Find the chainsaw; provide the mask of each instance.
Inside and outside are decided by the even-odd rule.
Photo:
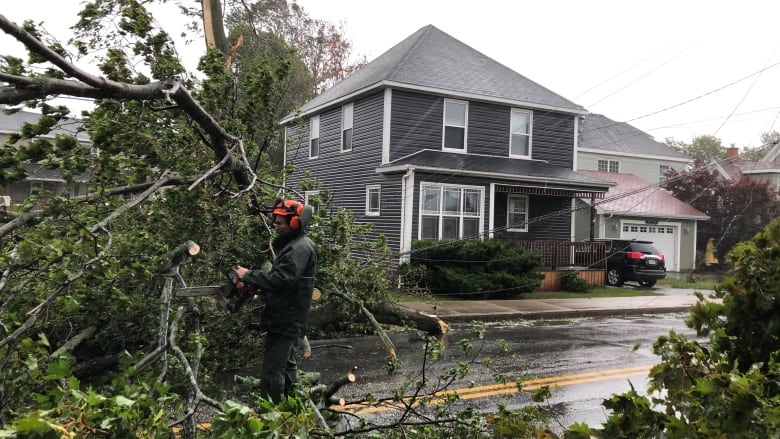
[[[226,273],[228,280],[227,284],[216,286],[200,286],[179,288],[175,293],[176,297],[193,297],[216,296],[220,301],[230,312],[235,313],[247,302],[257,295],[262,295],[262,291],[255,287],[244,282],[242,288],[237,286],[239,280],[235,271],[231,270]],[[318,301],[322,295],[319,288],[315,287],[312,292],[312,301]],[[268,271],[270,267],[263,267],[263,271]]]
[[[193,297],[216,296],[221,303],[232,313],[237,312],[242,306],[256,295],[261,294],[260,290],[253,286],[244,283],[240,289],[237,285],[239,281],[234,270],[231,270],[226,273],[228,280],[227,284],[216,286],[199,286],[179,288],[174,295],[177,297]]]

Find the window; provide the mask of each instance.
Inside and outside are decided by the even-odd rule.
[[[420,206],[421,217],[419,235],[421,239],[458,239],[477,235],[481,232],[483,195],[483,188],[462,186],[430,184],[422,184]]]
[[[353,103],[342,106],[342,126],[341,149],[342,152],[348,151],[352,150],[353,117]]]
[[[531,113],[523,110],[512,109],[511,113],[510,130],[510,156],[515,157],[530,157],[531,147]]]
[[[466,151],[466,134],[468,102],[449,100],[445,99],[444,104],[443,149],[448,149],[462,151]]]
[[[598,172],[609,172],[616,173],[620,172],[619,169],[619,162],[615,160],[603,160],[599,159],[598,162]]]
[[[667,176],[665,174],[670,170],[670,166],[668,165],[660,165],[659,168],[659,182],[662,187],[663,187],[667,180]]]
[[[509,195],[508,199],[507,214],[507,230],[515,232],[528,232],[528,196],[524,195]]]
[[[380,216],[380,201],[381,189],[380,185],[370,185],[366,187],[366,216]]]
[[[313,116],[310,120],[310,143],[309,158],[317,158],[319,155],[319,136],[320,120],[319,116]]]
[[[319,212],[322,201],[319,190],[314,190],[310,191],[304,191],[304,205],[312,206],[313,212]]]

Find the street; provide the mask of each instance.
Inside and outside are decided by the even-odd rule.
[[[409,397],[415,390],[415,384],[425,377],[426,385],[421,394],[444,390],[459,392],[458,408],[475,407],[483,412],[494,412],[499,403],[514,409],[530,402],[530,392],[548,385],[552,393],[547,403],[554,418],[554,425],[560,429],[575,422],[584,422],[596,427],[607,418],[601,402],[610,395],[629,390],[631,383],[641,394],[645,391],[649,368],[660,360],[652,353],[652,344],[660,336],[672,330],[690,337],[696,335],[684,325],[685,313],[671,314],[556,320],[520,321],[485,325],[480,339],[474,332],[475,327],[465,323],[453,326],[440,345],[428,340],[428,349],[442,349],[439,361],[422,360],[427,340],[415,331],[396,332],[391,335],[402,369],[393,375],[388,373],[388,353],[376,336],[331,340],[315,340],[311,341],[313,356],[298,363],[303,370],[321,372],[321,382],[329,383],[356,367],[357,382],[341,389],[337,395],[345,399],[348,404],[343,409],[362,413],[373,421],[392,420],[399,411],[390,403],[362,404],[368,394],[380,401],[409,385],[402,394]],[[468,374],[449,383],[446,370],[468,364]],[[465,345],[472,346],[471,352],[465,353],[460,348]],[[516,382],[521,382],[523,391],[519,391]]]

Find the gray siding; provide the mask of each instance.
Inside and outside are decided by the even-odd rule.
[[[319,190],[333,192],[334,205],[350,210],[356,222],[372,224],[376,233],[385,235],[393,249],[398,249],[400,232],[400,208],[401,176],[381,176],[374,171],[381,163],[383,119],[383,93],[379,92],[355,101],[353,113],[353,146],[351,151],[341,152],[341,106],[320,113],[320,129],[319,158],[308,159],[309,127],[307,120],[288,130],[288,142],[287,161],[295,165],[296,170],[287,177],[286,185],[300,191],[300,185],[306,170],[319,182]],[[369,217],[365,215],[366,185],[381,185],[380,217]]]
[[[395,90],[392,93],[390,139],[390,161],[403,157],[424,149],[440,150],[442,146],[443,114],[443,97],[427,95]]]
[[[538,160],[545,160],[551,164],[573,169],[574,154],[573,150],[574,140],[574,116],[561,113],[534,111],[533,118],[532,158]]]
[[[468,135],[468,153],[498,156],[509,156],[509,139],[511,112],[511,107],[477,102],[470,102],[469,106]]]
[[[563,197],[535,196],[529,196],[529,219],[528,232],[509,232],[505,231],[507,219],[507,207],[508,193],[496,193],[496,215],[494,221],[494,225],[497,234],[511,239],[534,240],[560,240],[569,241],[571,232],[571,199]]]
[[[392,114],[390,144],[390,160],[392,161],[423,149],[442,150],[443,112],[443,97],[393,90]],[[500,156],[509,156],[509,136],[512,106],[469,101],[467,143],[467,152],[473,154]],[[573,165],[574,125],[574,116],[566,114],[546,111],[533,111],[532,158],[571,169]]]

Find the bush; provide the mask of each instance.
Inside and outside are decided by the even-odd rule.
[[[410,262],[411,268],[424,267],[420,283],[434,294],[461,296],[476,298],[508,298],[518,294],[535,290],[542,282],[544,276],[533,270],[541,264],[541,258],[535,253],[525,252],[499,240],[488,239],[479,241],[450,241],[420,240],[413,243],[413,250]]]
[[[585,293],[589,291],[593,288],[593,285],[588,282],[580,277],[579,276],[577,270],[569,269],[562,275],[561,280],[561,290],[569,292],[578,292]]]

